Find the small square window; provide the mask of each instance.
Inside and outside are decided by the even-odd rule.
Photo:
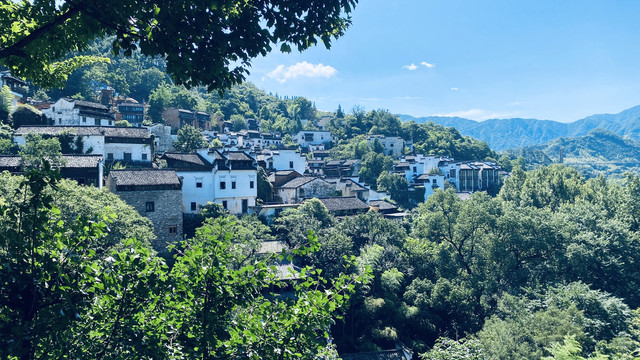
[[[191,211],[196,211],[197,209],[197,204],[196,202],[192,202],[190,203]]]
[[[220,189],[226,189],[226,183],[225,181],[221,181],[220,184]]]
[[[142,156],[142,160],[147,160],[148,156],[146,153],[143,153]]]
[[[155,210],[155,206],[154,202],[146,202],[145,207],[146,212],[154,212]]]
[[[198,188],[202,188],[203,186],[202,182],[196,182],[196,187]]]
[[[231,187],[232,189],[236,189],[236,182],[234,181],[231,182]]]
[[[225,209],[229,208],[227,206],[227,201],[225,200],[226,201],[222,201],[222,205],[224,209]]]
[[[131,161],[132,159],[132,154],[130,153],[126,153],[125,151],[124,156],[124,160],[127,161]]]
[[[168,229],[170,234],[176,234],[177,232],[177,225],[169,225]]]
[[[107,153],[107,160],[113,160],[114,158],[114,154],[112,153]]]
[[[250,189],[253,189],[254,187],[254,181],[250,181]]]

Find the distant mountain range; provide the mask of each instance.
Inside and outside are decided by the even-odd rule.
[[[492,149],[499,151],[512,148],[516,148],[542,144],[561,137],[569,137],[573,138],[587,135],[591,131],[598,128],[610,131],[618,135],[640,140],[640,105],[615,114],[597,114],[569,123],[564,123],[548,120],[514,118],[508,119],[492,119],[480,122],[464,118],[432,116],[417,118],[407,115],[398,115],[402,120],[407,121],[413,120],[419,123],[433,122],[437,124],[458,129],[461,134],[488,142]]]
[[[506,151],[516,156],[523,156],[531,166],[547,165],[560,162],[560,156],[563,155],[563,163],[575,167],[588,177],[595,176],[599,174],[616,177],[620,177],[627,171],[640,173],[640,142],[629,138],[624,138],[610,131],[596,128],[584,136],[573,138],[559,138],[542,145],[536,145]]]

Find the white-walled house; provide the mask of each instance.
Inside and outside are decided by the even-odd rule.
[[[61,142],[68,142],[67,146],[72,149],[74,153],[103,155],[106,163],[118,161],[125,163],[137,163],[150,164],[153,157],[153,141],[148,129],[128,127],[76,126],[24,126],[17,129],[14,134],[14,142],[20,145],[25,145],[27,134],[31,133],[38,134],[44,137],[57,137]]]
[[[404,141],[402,138],[394,136],[374,135],[367,136],[367,141],[372,145],[377,139],[382,144],[384,151],[385,155],[389,155],[396,158],[402,155],[404,151]]]
[[[307,162],[306,158],[296,150],[290,149],[271,150],[265,149],[257,156],[258,161],[262,164],[265,170],[271,171],[294,170],[302,175],[307,167]]]
[[[333,196],[336,189],[335,185],[328,182],[320,178],[314,177],[303,177],[305,176],[295,178],[283,184],[275,190],[277,195],[285,204],[295,204],[309,198],[321,198]]]
[[[190,154],[176,153],[165,153],[161,158],[166,160],[168,167],[174,169],[182,179],[183,185],[183,213],[197,213],[208,201],[220,204],[233,214],[247,214],[250,206],[255,206],[255,201],[257,197],[257,163],[253,158],[241,151],[232,151],[223,153],[217,150],[202,149],[195,153]]]
[[[114,116],[110,112],[109,108],[101,104],[82,100],[78,100],[67,98],[61,98],[53,104],[47,109],[43,109],[42,112],[55,126],[113,126],[115,122]]]
[[[292,138],[301,146],[305,148],[314,145],[322,145],[333,142],[333,137],[329,131],[301,131]],[[315,149],[319,149],[316,146]]]

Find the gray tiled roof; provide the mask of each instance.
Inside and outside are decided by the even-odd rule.
[[[89,108],[92,108],[98,110],[108,111],[110,109],[107,107],[99,103],[73,99],[69,98],[65,98],[66,101],[74,103],[77,106]]]
[[[63,168],[97,168],[99,162],[103,159],[103,155],[63,155],[65,162]],[[0,156],[0,168],[17,167],[21,167],[21,157],[16,155],[11,156]]]
[[[103,157],[102,155],[65,155],[63,156],[66,161],[64,168],[97,168],[99,162],[102,161]]]
[[[329,198],[321,198],[319,199],[325,206],[329,211],[354,210],[360,210],[369,209],[369,205],[368,205],[359,199],[355,197],[333,197]]]
[[[306,184],[314,180],[318,179],[320,178],[314,177],[310,177],[300,176],[302,177],[297,177],[280,186],[280,188],[297,188]]]
[[[213,165],[197,153],[173,153],[165,152],[161,158],[167,160],[169,164],[169,167],[176,169],[204,170],[208,170],[212,169]]]
[[[20,167],[21,165],[21,157],[19,156],[0,156],[0,168],[5,168]]]
[[[371,206],[379,208],[379,210],[394,210],[399,208],[395,205],[386,201],[382,200],[377,200],[375,201],[370,201],[369,203]]]
[[[253,161],[253,159],[245,153],[241,151],[233,151],[225,154],[224,154],[227,158],[228,160],[233,161]]]
[[[156,169],[143,169],[141,170],[111,170],[109,174],[117,186],[134,186],[157,185],[180,185],[180,181],[178,176],[174,170]]]
[[[102,135],[110,137],[131,138],[141,138],[145,139],[150,138],[150,134],[149,130],[145,128],[125,127],[114,127],[92,126],[22,126],[16,130],[15,135],[25,135],[29,133],[32,133],[44,135],[60,135],[64,133],[67,133],[74,136],[79,136]]]
[[[340,357],[344,360],[405,360],[402,350],[398,349],[396,350],[392,350],[373,352],[356,353],[346,354],[341,354]]]

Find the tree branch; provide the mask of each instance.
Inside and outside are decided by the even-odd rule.
[[[36,29],[15,43],[9,46],[0,49],[0,59],[9,57],[10,56],[17,56],[25,58],[29,55],[23,49],[34,41],[52,30],[56,27],[80,12],[80,8],[76,6],[72,6],[63,14],[55,18],[49,22]]]

